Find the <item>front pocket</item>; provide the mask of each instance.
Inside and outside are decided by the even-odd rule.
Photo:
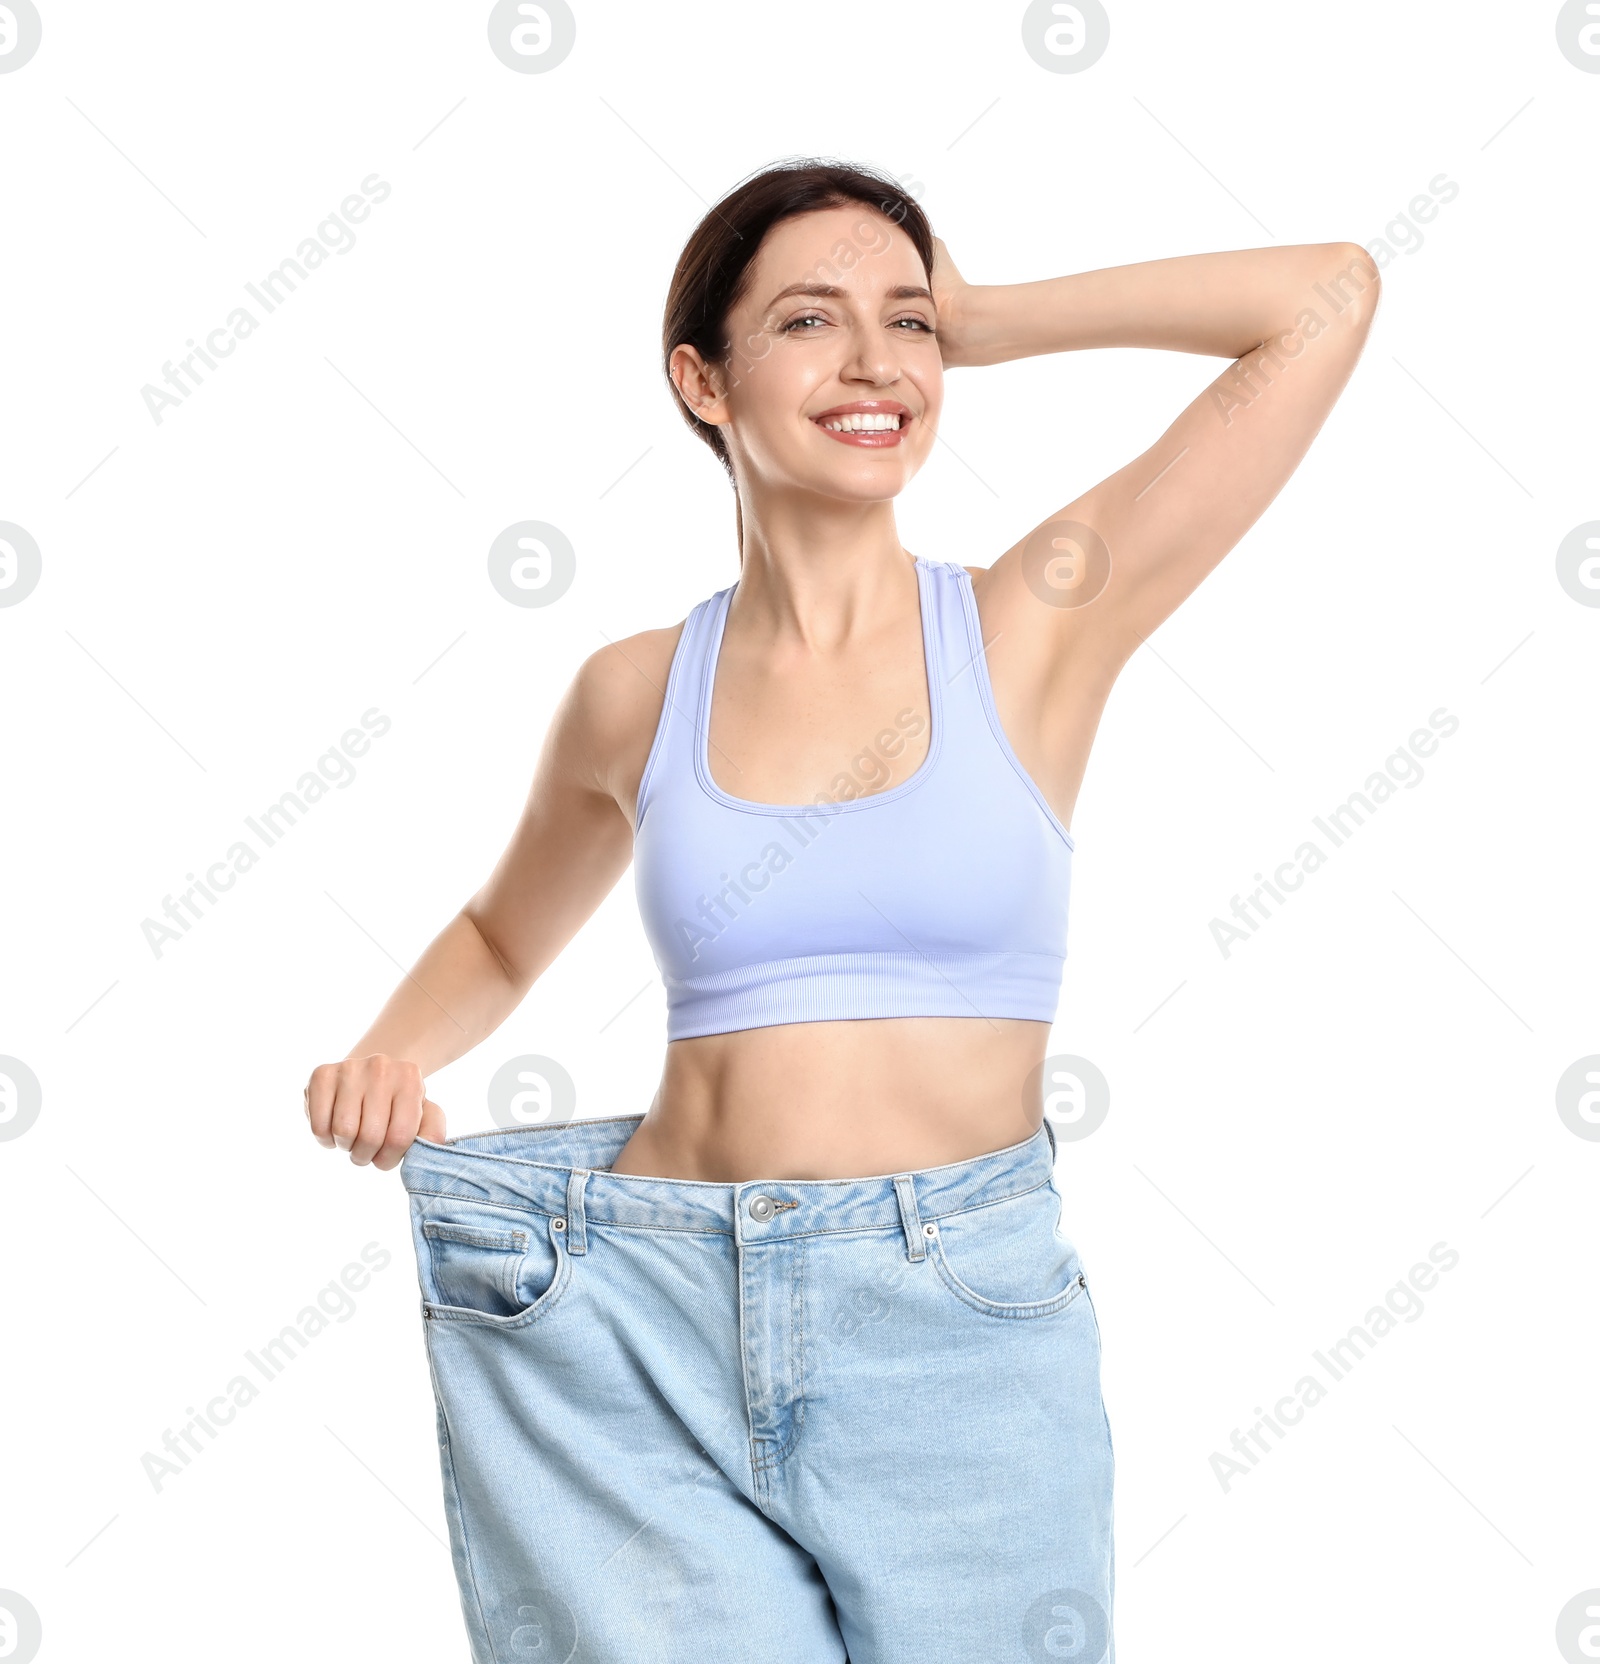
[[[961,1302],[985,1315],[1004,1318],[1040,1318],[1064,1309],[1082,1294],[1086,1285],[1075,1247],[1058,1230],[1060,1196],[1051,1183],[1006,1201],[957,1212],[924,1227],[929,1255],[943,1283]]]
[[[493,1217],[469,1216],[454,1208],[450,1215],[424,1218],[421,1223],[423,1305],[427,1317],[512,1325],[529,1320],[549,1303],[564,1284],[569,1266],[564,1245],[565,1222],[529,1215],[524,1223],[508,1225]]]

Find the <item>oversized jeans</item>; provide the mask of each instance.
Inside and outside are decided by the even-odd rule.
[[[1112,1664],[1112,1446],[1100,1388],[1100,1333],[1077,1252],[1062,1230],[1049,1122],[1025,1141],[971,1160],[879,1178],[711,1183],[609,1172],[639,1115],[414,1142],[400,1169],[410,1202],[452,1553],[475,1664],[1022,1664],[1058,1660]]]

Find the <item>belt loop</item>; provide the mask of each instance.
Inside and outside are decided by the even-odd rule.
[[[574,1255],[586,1254],[587,1249],[584,1189],[590,1175],[590,1170],[574,1168],[569,1173],[566,1206],[567,1229],[566,1233],[568,1253]]]
[[[1043,1121],[1043,1125],[1048,1135],[1051,1153],[1052,1170],[1057,1156],[1057,1135],[1047,1114]]]
[[[914,1262],[923,1260],[925,1256],[923,1234],[912,1175],[908,1173],[895,1176],[893,1180],[907,1244],[908,1258]]]

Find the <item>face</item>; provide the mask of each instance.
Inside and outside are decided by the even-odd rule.
[[[942,363],[927,275],[911,239],[882,214],[863,205],[851,204],[782,221],[767,234],[747,275],[744,296],[727,317],[728,359],[708,365],[693,347],[680,344],[671,357],[674,383],[697,416],[722,428],[741,483],[812,492],[838,499],[871,503],[897,496],[926,459],[934,441],[942,400]]]

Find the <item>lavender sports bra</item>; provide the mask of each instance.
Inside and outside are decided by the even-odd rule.
[[[1054,1020],[1064,962],[1073,841],[1015,755],[997,717],[970,576],[961,565],[916,560],[931,722],[927,756],[910,778],[885,791],[862,795],[859,774],[847,772],[810,804],[774,805],[735,798],[713,783],[707,753],[712,686],[733,585],[692,609],[675,650],[659,724],[641,781],[636,812],[635,880],[639,909],[667,990],[669,1040],[775,1025],[824,1020],[916,1016]],[[893,757],[921,720],[908,711],[897,725],[862,737],[864,751]]]

